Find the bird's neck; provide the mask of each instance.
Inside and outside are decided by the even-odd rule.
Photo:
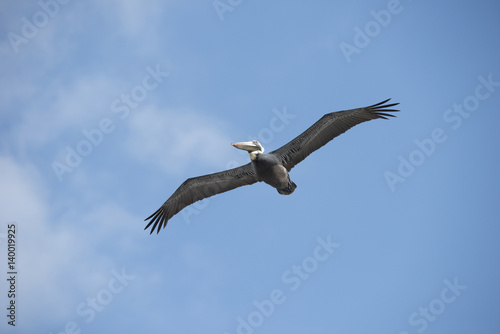
[[[254,161],[256,160],[258,155],[263,153],[262,151],[258,150],[256,151],[249,152],[250,158],[253,162]]]

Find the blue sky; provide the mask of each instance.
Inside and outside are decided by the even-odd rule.
[[[81,1],[44,0],[0,3],[0,115],[0,200],[1,332],[76,333],[142,332],[215,333],[499,333],[499,285],[499,168],[500,44],[498,40],[500,5],[497,1],[462,2],[450,1],[277,1]],[[399,118],[362,123],[325,146],[293,169],[290,177],[299,186],[291,196],[281,196],[265,183],[244,187],[195,204],[171,219],[166,229],[156,236],[144,231],[144,218],[156,210],[186,178],[215,172],[249,162],[248,154],[230,147],[231,142],[258,139],[268,152],[288,142],[326,113],[374,104],[388,98],[400,103]],[[7,225],[16,224],[16,327],[7,324]]]

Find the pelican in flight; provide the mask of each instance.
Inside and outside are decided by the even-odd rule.
[[[297,186],[290,178],[289,171],[313,152],[317,150],[333,139],[354,126],[363,122],[380,118],[385,119],[395,116],[387,112],[396,112],[400,110],[390,108],[400,103],[388,103],[389,99],[382,102],[366,107],[329,113],[325,115],[305,131],[287,144],[271,152],[266,154],[262,145],[256,140],[230,144],[236,148],[248,151],[251,162],[239,167],[221,172],[187,179],[160,208],[145,220],[150,220],[145,229],[151,228],[150,235],[156,229],[157,233],[167,225],[167,221],[187,206],[205,198],[243,186],[262,181],[277,189],[278,193],[284,195],[291,195]]]

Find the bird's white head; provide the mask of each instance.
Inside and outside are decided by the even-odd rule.
[[[264,148],[263,147],[257,140],[253,140],[253,141],[234,143],[230,144],[236,148],[248,151],[250,155],[251,160],[255,160],[258,153],[259,154],[260,154],[264,152]]]

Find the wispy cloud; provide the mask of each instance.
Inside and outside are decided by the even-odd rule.
[[[174,0],[164,1],[155,0],[150,1],[146,4],[141,2],[131,1],[108,0],[93,4],[96,10],[111,12],[115,13],[113,22],[109,22],[112,24],[114,33],[127,39],[131,47],[128,52],[137,53],[148,57],[153,54],[157,54],[165,42],[164,36],[169,32],[164,32],[162,35],[158,34],[158,30],[154,28],[161,24],[161,20],[165,20],[166,16],[166,10]]]
[[[117,88],[120,84],[112,79],[98,75],[96,76],[89,76],[78,79],[66,86],[62,85],[53,88],[55,94],[49,97],[42,95],[35,99],[24,113],[17,127],[14,128],[18,143],[21,148],[28,146],[42,146],[52,140],[59,139],[70,132],[80,132],[86,125],[95,125],[91,122],[110,113],[110,102],[118,92]]]
[[[140,161],[150,163],[158,164],[168,173],[178,173],[191,164],[202,164],[216,168],[226,168],[227,163],[234,159],[232,152],[233,148],[229,145],[231,141],[229,137],[224,134],[227,130],[227,125],[218,120],[190,110],[163,110],[147,106],[144,110],[131,116],[129,124],[130,130],[130,137],[124,144],[129,152]]]
[[[108,9],[112,9],[117,13],[121,23],[121,30],[129,36],[132,37],[138,37],[146,28],[151,27],[149,24],[145,24],[145,22],[149,22],[157,20],[161,17],[165,8],[165,4],[172,1],[150,1],[146,4],[141,2],[133,1],[108,0],[99,3],[99,5],[108,7]]]
[[[70,211],[56,212],[57,203],[49,200],[50,195],[41,177],[33,166],[21,164],[10,158],[0,157],[0,168],[2,172],[0,176],[0,198],[3,208],[0,213],[0,222],[16,222],[17,228],[19,268],[18,273],[22,281],[20,296],[23,316],[27,319],[39,319],[39,325],[57,326],[76,316],[75,309],[79,302],[100,289],[109,279],[111,270],[120,269],[123,264],[116,263],[114,257],[103,255],[110,252],[103,252],[109,239],[113,236],[115,248],[125,254],[129,251],[136,251],[140,248],[135,245],[139,240],[127,240],[126,235],[137,219],[122,209],[110,203],[93,206],[87,213],[73,204]],[[31,326],[28,320],[19,324],[25,330]]]

